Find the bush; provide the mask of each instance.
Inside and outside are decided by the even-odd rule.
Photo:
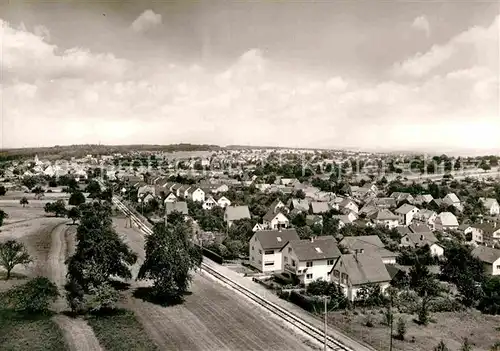
[[[398,318],[396,339],[403,340],[405,339],[406,331],[406,323],[404,319],[400,317],[401,318]]]
[[[32,313],[42,313],[47,312],[51,302],[53,302],[59,295],[57,287],[49,280],[44,277],[37,277],[22,285],[14,287],[5,293],[6,304],[16,311]]]
[[[420,305],[419,300],[420,302],[420,299],[417,293],[411,290],[407,290],[400,293],[398,300],[398,311],[401,313],[412,314],[416,313],[419,309]]]
[[[432,312],[454,312],[458,311],[463,310],[463,306],[458,300],[450,298],[451,297],[438,297],[430,302],[429,305],[429,310]]]

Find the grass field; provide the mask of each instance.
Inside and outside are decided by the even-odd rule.
[[[60,329],[51,319],[51,315],[41,316],[26,316],[7,310],[0,310],[0,350],[5,351],[64,351],[69,350],[63,340],[63,336]]]
[[[396,333],[397,318],[402,317],[406,322],[407,331],[405,341],[393,340],[393,351],[411,351],[432,350],[442,339],[450,350],[459,350],[465,337],[473,344],[473,351],[489,351],[496,342],[500,342],[500,316],[484,315],[477,311],[467,311],[465,312],[454,312],[432,313],[431,318],[432,322],[425,326],[421,326],[414,322],[415,316],[404,314],[396,314],[394,318],[393,333]],[[329,317],[329,323],[370,344],[378,350],[384,351],[389,349],[389,340],[390,330],[388,326],[383,323],[384,317],[380,310],[375,310],[361,314],[347,316],[339,312],[331,313]],[[372,328],[365,326],[368,318],[373,322]]]
[[[158,346],[151,341],[142,326],[136,318],[134,313],[126,310],[121,310],[111,315],[91,316],[87,317],[87,322],[92,328],[101,345],[108,351],[122,351],[126,350],[149,351],[159,350]]]

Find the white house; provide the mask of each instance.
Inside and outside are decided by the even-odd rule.
[[[450,206],[454,206],[456,208],[461,211],[463,207],[462,206],[461,202],[457,195],[454,193],[449,193],[443,198],[443,202],[448,205]]]
[[[435,220],[435,228],[438,230],[450,230],[457,229],[459,225],[458,221],[455,215],[450,212],[441,212],[437,217]]]
[[[253,228],[252,231],[254,232],[258,231],[263,230],[265,229],[263,225],[264,224],[256,223]]]
[[[422,209],[415,214],[414,219],[419,222],[429,226],[432,229],[436,228],[435,227],[435,221],[438,215],[435,211],[424,209]]]
[[[186,198],[191,200],[195,202],[204,202],[205,200],[205,192],[199,187],[190,187],[190,188],[186,190],[185,195]]]
[[[375,284],[380,286],[382,293],[390,286],[391,277],[380,257],[363,253],[357,252],[352,254],[343,254],[335,263],[330,272],[331,281],[339,284],[347,298],[351,301],[356,300],[359,290],[365,286]]]
[[[207,197],[203,203],[202,208],[205,210],[209,210],[213,209],[213,208],[218,206],[218,204],[212,196]]]
[[[249,252],[250,264],[262,272],[277,272],[282,271],[282,254],[281,250],[290,240],[298,240],[300,239],[295,229],[290,229],[281,231],[275,230],[262,230],[256,231],[250,240],[249,245]]]
[[[226,207],[231,205],[231,201],[224,196],[221,196],[217,201],[219,207],[225,208]]]
[[[391,212],[390,210],[386,209],[382,209],[377,211],[369,217],[373,222],[376,225],[378,225],[386,227],[390,229],[396,228],[398,226],[399,222],[399,217]]]
[[[495,198],[480,198],[480,200],[483,204],[483,205],[491,216],[499,215],[500,213],[500,206],[498,202]]]
[[[165,198],[164,203],[173,202],[177,201],[177,198],[174,193],[170,192],[172,193],[169,193],[167,197]]]
[[[469,244],[473,244],[476,245],[484,243],[484,241],[483,230],[480,229],[474,226],[467,224],[463,224],[458,227],[459,231],[460,231],[464,234],[465,238],[465,239]]]
[[[419,212],[418,208],[412,205],[408,204],[403,204],[402,206],[395,210],[395,212],[399,217],[399,222],[401,225],[408,226],[412,223],[414,216]]]
[[[288,228],[289,226],[289,221],[287,217],[281,212],[276,212],[278,213],[270,213],[266,214],[263,218],[263,227],[267,229],[271,229],[276,230],[282,228]]]
[[[411,247],[415,248],[418,247],[422,247],[428,245],[432,256],[441,257],[444,255],[444,248],[440,245],[438,240],[432,232],[418,232],[414,233],[409,233],[405,235],[401,238],[400,246],[407,247]]]
[[[489,247],[483,246],[478,246],[473,249],[472,254],[480,260],[482,261],[485,268],[485,272],[490,275],[500,275],[500,250]]]
[[[306,285],[313,281],[320,279],[330,281],[329,273],[335,262],[341,254],[336,241],[332,236],[323,236],[314,238],[302,240],[295,240],[291,241],[281,249],[282,255],[284,271],[295,275],[302,283]]]
[[[353,212],[357,214],[359,212],[359,208],[358,206],[353,200],[345,198],[339,205],[339,209],[343,211],[342,212],[346,213],[347,212]]]

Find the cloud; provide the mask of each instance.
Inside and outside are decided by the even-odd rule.
[[[474,28],[459,35],[443,46],[432,49],[421,57],[435,57],[435,52],[451,45],[445,60],[461,63],[453,68],[427,76],[425,72],[438,70],[440,65],[418,72],[419,79],[411,80],[365,81],[344,76],[312,78],[279,66],[258,49],[247,50],[233,64],[218,73],[196,65],[176,65],[163,59],[153,65],[140,61],[125,60],[110,53],[97,53],[81,48],[63,50],[56,45],[48,43],[42,33],[32,33],[4,22],[0,36],[4,59],[0,64],[5,73],[2,84],[3,124],[8,133],[3,133],[0,145],[9,146],[87,143],[173,143],[180,142],[230,144],[256,144],[322,147],[344,146],[398,148],[441,147],[461,147],[465,145],[479,149],[497,145],[500,128],[498,105],[498,69],[489,56],[480,53],[494,41],[489,28]],[[413,57],[407,67],[430,65],[419,57]],[[462,44],[472,51],[467,60],[463,60]]]
[[[425,32],[426,36],[429,37],[430,35],[431,30],[430,28],[430,24],[428,20],[425,16],[420,16],[415,18],[412,24],[412,28],[416,29],[417,30]]]
[[[435,45],[428,51],[424,53],[418,53],[414,56],[402,62],[396,63],[393,68],[394,72],[399,75],[404,75],[416,77],[421,77],[434,72],[438,69],[446,70],[463,69],[476,64],[483,65],[498,70],[498,53],[500,16],[497,16],[493,22],[489,27],[473,27],[455,36],[443,45]]]
[[[156,14],[153,10],[148,9],[143,12],[131,25],[131,29],[135,32],[140,33],[144,33],[150,30],[155,27],[159,26],[162,22],[162,18],[161,14]]]

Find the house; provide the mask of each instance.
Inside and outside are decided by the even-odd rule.
[[[427,225],[432,229],[436,228],[435,227],[435,221],[437,217],[437,213],[435,211],[424,209],[422,209],[416,213],[414,217],[414,220],[419,223],[421,223]]]
[[[352,254],[342,254],[340,258],[336,261],[330,273],[330,281],[339,284],[347,298],[351,301],[356,300],[358,293],[364,286],[376,284],[380,286],[382,293],[390,286],[391,277],[385,265],[379,256],[367,254],[361,252],[357,252]]]
[[[453,206],[457,209],[461,211],[462,209],[462,205],[460,200],[456,194],[454,193],[448,193],[443,199],[443,203],[444,203],[449,206]]]
[[[390,197],[394,199],[398,204],[403,201],[405,201],[411,204],[413,204],[415,201],[414,197],[409,193],[399,192],[393,192]]]
[[[422,232],[420,233],[409,233],[402,237],[400,242],[400,246],[407,247],[413,247],[411,248],[422,247],[428,244],[432,256],[441,257],[444,255],[444,248],[440,245],[438,240],[432,232]]]
[[[489,247],[479,245],[472,250],[472,255],[476,257],[483,262],[485,268],[485,272],[490,275],[497,276],[495,275],[500,275],[500,250]]]
[[[321,214],[329,212],[330,210],[329,204],[326,202],[311,202],[311,210],[312,214]]]
[[[260,230],[264,230],[265,229],[263,225],[264,224],[256,223],[253,228],[252,231],[255,232]]]
[[[170,192],[166,197],[164,201],[164,203],[170,202],[174,202],[177,201],[177,198],[174,193]]]
[[[357,204],[352,199],[346,198],[339,204],[339,209],[344,213],[354,212],[354,213],[358,214],[359,210],[359,208]]]
[[[459,225],[458,221],[456,217],[453,213],[449,212],[441,212],[437,217],[435,220],[435,228],[438,230],[450,230],[457,229]]]
[[[408,204],[404,204],[394,211],[399,217],[399,223],[402,225],[406,226],[410,225],[415,215],[419,212],[418,208],[412,205]]]
[[[464,234],[465,239],[469,244],[478,245],[484,243],[484,239],[483,232],[482,230],[478,228],[468,224],[463,224],[458,227],[458,230],[463,234]]]
[[[300,240],[300,239],[295,229],[290,229],[288,230],[262,230],[256,231],[250,240],[249,245],[249,250],[250,264],[262,272],[277,272],[282,271],[282,254],[281,249],[289,242],[293,240]]]
[[[291,210],[292,210],[296,213],[304,212],[308,212],[309,210],[310,205],[308,200],[304,199],[297,199],[293,198],[295,199],[291,199],[289,206]]]
[[[476,232],[480,234],[483,239],[484,240],[488,239],[489,241],[493,240],[494,241],[499,239],[500,237],[500,226],[497,225],[497,222],[490,223],[488,222],[483,222],[485,223],[481,223],[472,225],[472,233]]]
[[[187,216],[188,215],[188,211],[187,202],[177,201],[175,202],[169,202],[165,203],[165,210],[167,215],[168,215],[175,211],[175,212],[179,212]]]
[[[384,245],[380,239],[377,235],[369,235],[367,236],[345,237],[339,242],[339,245],[344,247],[352,253],[361,250],[364,252],[373,256],[375,255],[381,258],[384,264],[391,264],[396,263],[397,254],[386,249]]]
[[[344,215],[333,215],[332,218],[334,218],[338,220],[339,222],[339,229],[343,228],[344,226],[353,224],[357,219],[357,216],[352,212],[348,213],[350,214]]]
[[[148,203],[156,199],[155,196],[150,193],[146,194],[142,199],[142,202],[147,204]]]
[[[284,271],[295,275],[302,283],[306,285],[313,281],[320,279],[327,281],[331,280],[329,274],[335,262],[341,255],[335,239],[331,236],[323,236],[314,238],[302,240],[296,240],[290,241],[287,245],[282,248],[283,265]]]
[[[225,210],[224,217],[224,218],[229,228],[233,223],[234,221],[244,219],[249,219],[251,218],[250,213],[248,206],[244,205],[245,206],[227,206]]]
[[[199,187],[191,187],[187,189],[185,193],[187,199],[191,200],[195,202],[202,202],[202,204],[205,200],[205,192]]]
[[[500,206],[497,200],[493,198],[480,198],[480,200],[483,204],[483,205],[486,209],[489,215],[493,216],[498,215],[500,214]]]
[[[427,233],[432,231],[431,227],[425,224],[424,224],[414,223],[416,224],[412,224],[407,228],[409,229],[411,233]]]
[[[271,229],[275,230],[279,229],[288,228],[289,226],[289,221],[288,219],[281,211],[275,212],[271,208],[263,217],[263,227],[267,229]]]
[[[231,205],[231,201],[227,198],[224,196],[220,196],[222,197],[218,198],[217,203],[219,207],[224,208]]]
[[[370,216],[368,216],[369,220],[370,218],[374,224],[386,227],[390,229],[396,228],[398,225],[399,221],[399,217],[391,212],[390,210],[386,209],[381,209],[377,211],[377,212]]]
[[[306,218],[306,224],[310,226],[318,225],[322,226],[323,224],[323,217],[320,215],[307,215]]]
[[[425,195],[416,195],[415,198],[415,204],[421,205],[430,203],[433,199],[432,195],[428,194],[423,194]]]
[[[368,202],[367,203],[371,204],[380,209],[385,208],[389,209],[390,208],[396,207],[397,205],[396,199],[389,197],[386,197],[382,198],[375,198],[371,200]]]
[[[142,197],[146,195],[146,194],[150,194],[155,195],[155,188],[151,186],[147,185],[145,185],[143,186],[138,188],[137,195],[138,197]]]
[[[213,208],[218,206],[218,204],[212,196],[208,196],[203,203],[202,208],[205,210],[209,210],[213,209]]]

